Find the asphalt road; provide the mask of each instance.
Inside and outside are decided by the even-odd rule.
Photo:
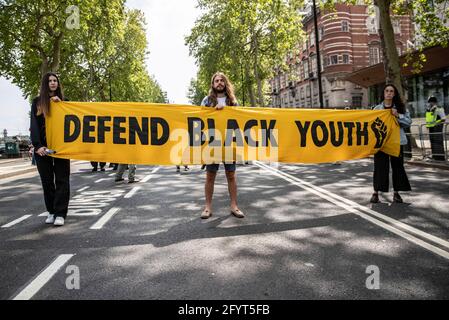
[[[238,167],[239,206],[247,217],[241,220],[230,215],[226,181],[222,167],[219,172],[214,195],[213,217],[205,221],[199,218],[203,207],[205,174],[195,165],[190,172],[176,173],[174,167],[138,167],[137,176],[144,180],[136,184],[115,183],[112,171],[92,173],[88,162],[72,162],[71,203],[66,225],[61,228],[43,224],[45,210],[39,177],[35,172],[0,180],[0,299],[262,299],[449,299],[449,171],[407,166],[413,192],[403,194],[405,204],[391,204],[392,193],[381,196],[381,203],[373,205],[368,202],[372,192],[372,160],[366,159],[341,164],[269,166],[259,163]]]

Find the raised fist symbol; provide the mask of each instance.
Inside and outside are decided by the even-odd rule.
[[[387,127],[383,121],[379,118],[375,118],[377,119],[372,123],[371,128],[373,131],[375,135],[377,141],[376,142],[375,148],[380,148],[383,144],[386,138],[387,132]]]

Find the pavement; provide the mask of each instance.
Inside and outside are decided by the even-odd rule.
[[[31,164],[31,159],[25,158],[20,158],[18,159],[0,159],[0,179],[5,178],[21,175],[32,172],[37,172],[37,167]],[[449,170],[449,161],[444,162],[440,161],[434,161],[430,159],[426,159],[424,160],[417,157],[411,158],[413,159],[405,160],[407,164],[417,166],[445,170]]]
[[[31,166],[31,159],[27,158],[20,158],[16,159],[0,159],[0,179],[19,175],[31,172],[37,172],[36,166]]]
[[[222,167],[218,174],[214,196],[213,216],[205,221],[199,218],[204,202],[204,187],[205,173],[197,166],[192,166],[190,171],[177,173],[174,166],[139,166],[136,173],[141,180],[138,184],[114,183],[114,171],[92,173],[89,162],[72,161],[71,196],[68,218],[64,227],[43,224],[46,215],[38,173],[30,172],[0,180],[0,278],[0,299],[67,300],[92,299],[213,300],[360,299],[449,299],[449,206],[449,171],[406,165],[413,192],[403,194],[404,204],[391,203],[392,194],[381,194],[381,204],[369,204],[372,191],[372,158],[333,164],[307,165],[289,164],[269,165],[257,162],[237,168],[240,209],[247,214],[243,220],[230,215],[226,181]]]

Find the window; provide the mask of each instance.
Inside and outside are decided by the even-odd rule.
[[[343,64],[349,64],[349,55],[347,54],[343,54]]]
[[[307,41],[308,42],[306,39],[303,43],[303,48],[302,46],[303,51],[306,51],[308,46],[308,45]]]
[[[400,46],[397,46],[397,51],[399,56],[403,55],[402,54],[402,51]]]
[[[320,26],[322,27],[319,27],[319,41],[321,41],[324,35],[324,27]]]
[[[330,65],[334,65],[338,64],[338,55],[331,55],[330,58]]]
[[[333,90],[341,90],[345,89],[345,81],[343,80],[336,80],[332,82],[331,81],[331,86]]]
[[[309,40],[310,44],[311,47],[315,45],[315,34],[314,29],[311,29],[309,36]]]
[[[341,31],[344,32],[348,32],[349,30],[348,21],[342,21],[341,24]]]
[[[352,99],[352,108],[362,108],[362,96],[353,96]]]
[[[377,47],[370,47],[369,50],[369,59],[370,65],[378,64],[379,62],[379,48]]]
[[[392,20],[392,24],[394,32],[394,34],[399,34],[401,33],[400,20],[397,18],[393,18]]]
[[[311,69],[311,71],[315,77],[316,73],[317,75],[317,58],[315,54],[314,56],[310,57]]]
[[[369,33],[372,34],[377,34],[377,23],[376,18],[377,17],[371,16],[367,18],[366,23],[367,28]]]
[[[323,56],[324,55],[320,54],[320,62],[321,67],[320,69],[322,73],[324,70],[324,63]]]
[[[303,62],[304,78],[304,79],[308,79],[309,77],[309,67],[308,60],[304,60]]]
[[[304,93],[304,87],[301,87],[300,90],[300,99],[303,100],[305,98]]]

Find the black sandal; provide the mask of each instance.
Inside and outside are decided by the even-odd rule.
[[[371,203],[379,203],[380,201],[379,202],[379,197],[377,193],[373,193],[373,194],[370,200]]]
[[[399,194],[400,193],[394,193],[393,200],[394,203],[403,203],[403,200]]]

